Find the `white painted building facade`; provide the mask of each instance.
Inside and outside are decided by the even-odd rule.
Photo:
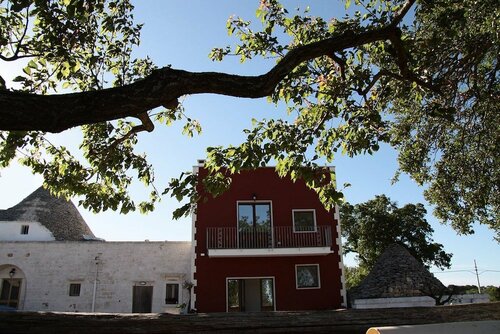
[[[17,309],[29,311],[108,312],[134,312],[134,303],[139,303],[150,312],[178,312],[177,306],[189,300],[188,291],[182,289],[183,282],[189,279],[189,271],[191,242],[112,242],[72,241],[56,242],[0,242],[0,277],[4,280],[20,280],[20,288]],[[178,291],[177,302],[167,301],[167,286]],[[134,289],[152,291],[151,300],[134,300],[148,297],[141,296],[140,290],[134,296]],[[8,275],[15,268],[13,276]]]
[[[5,241],[55,241],[55,238],[50,230],[49,230],[39,222],[27,221],[17,221],[13,222],[9,221],[3,221],[0,225],[0,242]]]
[[[191,280],[191,242],[108,242],[95,237],[72,203],[52,196],[46,191],[40,188],[17,205],[7,210],[0,210],[0,307],[8,307],[26,311],[110,312],[160,312],[179,313],[181,305],[189,303],[191,293],[182,286]]]

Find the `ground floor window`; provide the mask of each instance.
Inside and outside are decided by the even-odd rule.
[[[80,296],[81,288],[81,283],[70,283],[69,288],[69,296]]]
[[[296,265],[296,285],[297,289],[303,289],[320,288],[320,279],[319,264],[308,264],[306,265]]]
[[[179,284],[177,283],[167,283],[166,286],[166,294],[165,303],[168,304],[175,304],[175,305],[179,304]]]
[[[267,311],[273,311],[275,306],[274,289],[274,278],[231,278],[227,280],[227,308],[228,312],[244,312]]]

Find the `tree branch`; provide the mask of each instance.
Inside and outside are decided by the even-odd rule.
[[[401,31],[398,29],[396,29],[389,38],[395,50],[395,57],[396,63],[400,70],[402,78],[410,80],[416,82],[418,85],[423,87],[438,94],[442,94],[441,93],[438,87],[429,82],[427,82],[421,79],[410,70],[408,66],[409,59],[406,51],[404,48],[403,43],[401,39]]]
[[[142,113],[136,116],[141,120],[142,124],[132,127],[130,131],[123,136],[115,140],[105,151],[108,152],[113,149],[121,143],[129,138],[133,135],[143,131],[152,132],[154,129],[154,125],[147,113]]]
[[[397,13],[391,22],[391,25],[395,26],[399,25],[413,5],[417,1],[415,0],[408,0]]]
[[[378,73],[374,75],[371,82],[362,90],[358,90],[358,94],[362,96],[365,96],[373,87],[378,81],[383,76],[388,74],[386,70],[383,69],[378,72]]]
[[[197,73],[174,69],[167,67],[155,71],[147,77],[129,85],[95,91],[56,95],[41,95],[8,91],[0,91],[0,130],[38,130],[50,132],[60,132],[72,127],[129,117],[135,117],[161,105],[170,105],[181,95],[208,93],[248,98],[258,98],[270,95],[280,81],[302,62],[350,48],[382,40],[386,40],[396,35],[396,27],[392,25],[357,33],[351,31],[291,50],[275,67],[265,74],[257,76],[242,76],[223,73],[207,72]]]

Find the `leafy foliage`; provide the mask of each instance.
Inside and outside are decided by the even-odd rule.
[[[388,142],[399,151],[399,173],[407,173],[420,184],[427,186],[426,199],[435,206],[435,215],[444,222],[449,222],[458,233],[473,233],[472,224],[476,222],[486,224],[499,234],[500,134],[495,115],[499,107],[499,37],[498,33],[499,9],[493,2],[453,1],[421,1],[415,7],[413,23],[406,19],[400,26],[400,36],[346,50],[306,62],[294,69],[278,86],[270,98],[273,103],[287,102],[289,114],[296,115],[293,123],[277,120],[258,121],[241,148],[216,148],[210,152],[209,159],[216,157],[216,165],[223,164],[232,170],[255,167],[272,159],[276,161],[278,171],[283,174],[290,173],[308,179],[297,171],[300,165],[316,168],[322,161],[332,162],[338,151],[349,156],[377,152],[380,142]],[[212,60],[220,60],[229,53],[239,56],[242,62],[257,56],[280,58],[296,47],[350,31],[361,31],[385,25],[398,14],[403,1],[354,1],[363,8],[342,20],[334,19],[328,22],[320,18],[298,13],[292,16],[277,1],[262,1],[257,13],[263,24],[263,31],[251,31],[249,21],[232,17],[228,22],[228,32],[237,36],[240,42],[233,50],[229,47],[213,49]],[[277,29],[289,37],[289,44],[279,44]],[[334,190],[327,193],[337,199],[343,195]],[[322,195],[323,202],[328,206],[330,202]]]
[[[258,57],[274,60],[281,65],[290,53],[305,61],[287,70],[286,77],[271,91],[264,91],[270,102],[286,106],[288,116],[254,121],[254,128],[246,130],[247,140],[238,146],[209,148],[206,166],[212,174],[207,185],[216,195],[230,186],[230,174],[274,162],[279,174],[304,179],[307,185],[316,191],[327,208],[341,201],[343,194],[335,186],[335,173],[323,179],[317,171],[326,162],[331,164],[338,153],[350,156],[376,153],[381,143],[388,143],[399,151],[399,173],[408,173],[417,183],[426,186],[425,198],[435,207],[435,215],[461,233],[473,233],[472,224],[479,222],[500,233],[500,147],[500,128],[495,117],[499,108],[500,9],[494,0],[475,1],[469,0],[365,0],[345,1],[351,15],[328,20],[310,15],[308,9],[290,12],[275,0],[262,0],[256,12],[262,28],[256,31],[253,22],[234,16],[227,21],[227,30],[236,40],[235,45],[214,48],[208,57],[220,62],[228,55],[238,56],[242,63]],[[12,1],[2,0],[0,8],[0,62],[27,60],[23,73],[15,79],[23,92],[49,94],[62,89],[80,91],[101,90],[106,87],[127,85],[157,71],[149,59],[134,59],[131,52],[140,43],[140,26],[133,22],[133,7],[128,0],[34,0]],[[201,124],[189,117],[179,104],[165,101],[166,110],[140,114],[140,126],[126,118],[101,124],[89,124],[82,127],[82,157],[74,156],[68,148],[52,145],[44,132],[0,131],[0,165],[5,168],[15,157],[22,156],[20,161],[45,177],[45,185],[63,196],[84,195],[83,205],[97,211],[111,209],[125,213],[138,207],[143,211],[152,211],[161,194],[154,186],[154,173],[144,154],[135,152],[138,131],[153,131],[153,122],[169,124],[185,120],[183,131],[189,137],[201,131]],[[194,177],[184,172],[180,178],[172,181],[164,192],[188,202],[175,212],[176,217],[189,213],[197,198]],[[324,40],[352,41],[359,34],[380,31],[389,26],[382,38],[369,41],[360,40],[317,57],[302,57],[303,52],[312,51]],[[151,197],[137,205],[127,193],[134,179],[139,179],[150,188]],[[9,89],[1,79],[0,89]],[[213,78],[225,75],[213,73]]]
[[[390,244],[397,243],[403,246],[419,261],[426,266],[434,265],[441,268],[450,268],[452,254],[444,252],[442,244],[433,242],[432,237],[433,229],[425,218],[426,210],[422,204],[407,204],[400,208],[383,194],[364,203],[353,205],[346,203],[341,206],[342,228],[342,236],[345,240],[343,247],[345,253],[356,253],[359,263],[360,271],[367,273],[374,265],[378,258]]]
[[[66,0],[62,1],[2,1],[0,17],[4,39],[0,43],[0,59],[4,61],[16,61],[24,58],[29,60],[23,70],[23,74],[14,79],[24,92],[44,94],[62,89],[80,91],[100,90],[108,85],[121,86],[132,82],[150,73],[155,68],[149,59],[133,59],[131,55],[133,48],[139,44],[141,25],[133,24],[132,5],[127,1],[96,1]],[[150,198],[137,204],[130,198],[127,189],[135,178],[150,186],[154,179],[154,173],[144,154],[134,152],[134,146],[137,142],[137,135],[131,131],[135,125],[132,121],[124,119],[117,121],[82,126],[82,142],[80,146],[84,160],[75,157],[65,146],[55,146],[44,132],[0,132],[0,157],[3,168],[20,153],[20,163],[44,176],[44,184],[57,194],[68,197],[76,194],[85,195],[82,205],[95,211],[111,209],[126,213],[138,207],[144,212],[151,211],[159,197],[157,190],[152,187]]]
[[[345,284],[345,288],[348,289],[359,285],[364,278],[369,274],[369,270],[366,269],[368,268],[356,266],[351,267],[349,266],[344,266]]]

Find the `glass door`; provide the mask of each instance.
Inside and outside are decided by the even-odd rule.
[[[271,211],[271,203],[238,203],[238,244],[239,248],[268,248],[272,247],[272,234]]]
[[[227,312],[249,312],[270,311],[274,311],[275,302],[274,301],[274,278],[247,278],[241,279],[235,278],[227,279]]]

